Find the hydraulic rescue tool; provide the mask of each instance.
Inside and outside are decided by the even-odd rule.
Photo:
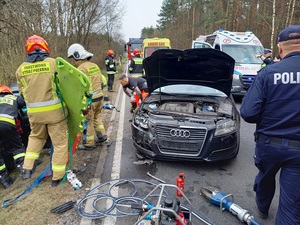
[[[229,197],[230,197],[234,198],[232,194],[226,194],[217,190],[212,191],[208,188],[201,188],[201,192],[206,198],[210,200],[211,203],[220,207],[221,211],[225,210],[225,209],[232,213],[232,214],[237,216],[240,220],[241,221],[246,223],[249,225],[261,225],[261,223],[257,222],[251,214],[246,210],[242,208],[229,199]]]
[[[118,112],[120,112],[113,104],[109,103],[105,103],[102,107],[102,108],[112,110],[114,109]]]
[[[150,224],[159,225],[192,225],[191,218],[192,213],[191,212],[191,203],[188,199],[184,194],[180,188],[175,185],[167,184],[159,184],[143,199],[142,203],[135,203],[131,204],[131,208],[141,210],[140,215],[138,221],[133,225],[146,225]],[[185,210],[181,207],[179,199],[175,197],[170,197],[168,196],[164,198],[163,197],[165,187],[171,187],[175,188],[186,201],[190,204],[190,208],[187,210]],[[152,205],[147,203],[147,199],[153,195],[153,193],[160,187],[160,193],[156,205]]]

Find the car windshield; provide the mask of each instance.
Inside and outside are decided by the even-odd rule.
[[[262,63],[261,59],[255,57],[255,55],[262,55],[263,53],[263,48],[262,46],[250,45],[222,45],[222,51],[228,54],[229,55],[234,59],[236,63],[251,64],[260,64]]]
[[[145,54],[144,58],[148,57],[155,51],[159,49],[167,49],[170,47],[166,46],[160,46],[156,47],[145,47]]]
[[[194,42],[194,44],[193,48],[211,48],[211,47],[208,43],[200,42]]]
[[[153,92],[156,93],[162,92],[163,93],[174,95],[178,94],[183,95],[188,95],[207,96],[216,96],[227,97],[226,94],[216,89],[204,86],[198,85],[191,85],[182,84],[178,85],[170,85],[159,88],[154,90]]]
[[[132,43],[130,47],[130,50],[132,53],[135,48],[136,48],[140,50],[141,52],[142,48],[142,43]]]

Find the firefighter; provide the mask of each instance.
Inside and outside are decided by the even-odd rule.
[[[143,77],[144,72],[143,67],[143,59],[140,55],[140,50],[136,48],[133,51],[134,56],[133,57],[129,65],[129,69],[128,67],[129,72],[132,77]]]
[[[93,54],[87,51],[82,45],[76,43],[71,45],[68,49],[67,57],[71,59],[74,66],[76,67],[87,75],[91,83],[91,91],[93,92],[92,105],[91,109],[87,116],[88,123],[86,136],[86,140],[83,140],[82,144],[78,148],[82,150],[92,150],[96,147],[95,144],[99,144],[107,140],[106,132],[100,115],[103,103],[102,80],[102,74],[100,68],[96,64],[89,61],[93,56]],[[95,142],[95,132],[98,139]]]
[[[22,175],[22,166],[24,161],[25,153],[25,149],[22,143],[20,135],[17,131],[16,122],[18,115],[18,110],[25,106],[25,102],[21,96],[14,96],[10,88],[4,85],[0,85],[0,146],[4,148],[2,149],[12,155],[20,175]],[[15,178],[10,177],[7,171],[6,166],[2,157],[0,153],[0,182],[5,189],[9,187],[14,183]]]
[[[129,77],[124,74],[122,74],[119,78],[120,84],[122,85],[124,93],[131,98],[131,101],[132,107],[131,111],[135,110],[140,104],[143,99],[148,95],[148,89],[146,80],[144,78],[136,77]],[[127,88],[131,90],[132,92],[132,94],[129,93],[127,89]]]
[[[117,72],[116,64],[114,58],[114,51],[112,50],[108,50],[107,53],[107,57],[106,55],[105,61],[106,69],[108,77],[108,84],[107,82],[108,87],[108,91],[110,92],[114,92],[113,87],[114,81],[114,77]]]
[[[68,157],[68,145],[67,124],[63,110],[63,104],[57,94],[54,81],[55,63],[55,59],[50,57],[49,56],[50,49],[47,42],[42,37],[34,35],[27,39],[25,47],[27,55],[25,62],[20,65],[16,72],[17,79],[20,93],[24,98],[26,103],[28,116],[30,124],[31,130],[29,137],[23,168],[23,179],[27,179],[30,178],[35,168],[35,164],[37,161],[49,134],[54,149],[52,157],[52,169],[53,173],[51,185],[53,187],[58,185],[65,174],[66,170],[66,165]]]

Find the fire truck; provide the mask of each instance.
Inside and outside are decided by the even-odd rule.
[[[145,58],[149,56],[155,51],[159,49],[167,49],[171,48],[171,43],[169,39],[167,38],[161,38],[155,37],[153,38],[147,38],[143,40],[142,46],[141,57]]]
[[[133,50],[136,48],[140,50],[141,52],[142,50],[142,45],[144,38],[129,38],[129,40],[125,45],[125,50],[127,53],[128,60],[132,60],[133,54]]]
[[[192,48],[202,48],[211,47],[217,49],[226,53],[235,59],[235,67],[233,76],[233,80],[231,92],[233,96],[238,97],[243,97],[248,87],[250,86],[258,72],[261,68],[262,61],[254,56],[257,55],[263,55],[264,48],[259,39],[249,30],[242,32],[233,32],[221,29],[219,29],[212,34],[206,35],[200,35],[197,39],[192,42]]]

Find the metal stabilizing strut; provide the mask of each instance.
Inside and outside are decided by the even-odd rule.
[[[212,191],[208,188],[201,187],[201,191],[202,195],[204,195],[211,203],[220,207],[221,211],[225,210],[226,209],[227,210],[238,217],[240,221],[247,223],[249,225],[261,225],[261,223],[257,222],[251,214],[246,210],[242,208],[238,205],[234,203],[233,202],[233,195],[231,194],[226,194],[217,190]],[[232,196],[232,201],[228,198]]]

